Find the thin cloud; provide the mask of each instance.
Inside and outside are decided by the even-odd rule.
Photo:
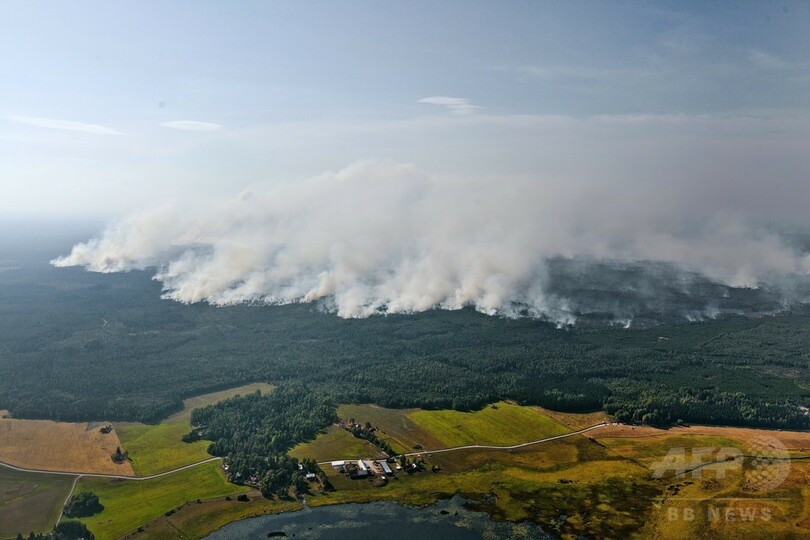
[[[749,56],[749,59],[759,67],[768,69],[781,70],[790,69],[795,66],[790,62],[784,60],[775,56],[758,50],[753,50]]]
[[[162,123],[161,126],[173,129],[192,131],[214,131],[222,129],[225,126],[215,123],[198,121],[182,120],[175,121],[171,121]]]
[[[17,122],[42,128],[58,130],[75,131],[99,135],[121,135],[121,132],[108,127],[96,124],[90,124],[81,122],[56,119],[22,116],[11,116],[7,119]]]
[[[441,96],[433,96],[420,99],[418,103],[430,104],[444,107],[454,114],[463,115],[470,114],[483,107],[471,104],[469,100],[464,98]]]

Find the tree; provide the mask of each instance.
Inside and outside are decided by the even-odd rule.
[[[104,510],[104,506],[99,503],[99,498],[95,493],[89,492],[80,492],[72,497],[65,507],[65,515],[72,518],[83,517],[89,517]]]

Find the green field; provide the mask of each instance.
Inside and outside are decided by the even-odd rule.
[[[464,412],[449,410],[389,409],[373,405],[341,405],[338,409],[338,416],[345,421],[352,419],[360,423],[369,422],[379,429],[378,437],[388,442],[394,451],[400,453],[411,452],[415,449],[435,449],[476,444],[513,445],[571,432],[572,430],[535,407],[526,407],[507,402],[499,402],[474,412]]]
[[[170,538],[193,539],[201,538],[231,522],[272,513],[287,512],[300,510],[303,506],[299,500],[292,500],[282,501],[266,499],[256,492],[249,494],[250,500],[246,502],[239,501],[234,498],[229,501],[222,498],[194,503],[187,504],[169,516],[161,516],[144,528],[144,532],[138,534],[135,538],[144,539],[166,539]]]
[[[320,462],[339,460],[362,457],[382,457],[381,452],[375,446],[364,440],[355,437],[344,429],[337,426],[330,426],[325,432],[319,435],[315,440],[297,445],[288,454],[299,459],[310,458]]]
[[[124,448],[129,453],[129,457],[136,475],[145,476],[173,469],[185,465],[203,460],[211,457],[206,450],[210,442],[206,441],[199,441],[192,443],[185,443],[181,440],[182,436],[190,431],[190,426],[185,423],[163,423],[156,425],[151,425],[136,423],[116,423],[115,428]]]
[[[31,532],[42,532],[50,530],[53,526],[73,481],[73,477],[47,474],[23,473],[0,467],[0,538],[12,538],[21,532],[25,537]]]
[[[97,478],[82,478],[77,485],[77,491],[92,491],[98,495],[101,503],[105,508],[101,513],[83,520],[99,540],[116,538],[159,517],[168,511],[178,507],[189,501],[220,497],[250,491],[247,487],[230,484],[224,477],[219,462],[214,462],[152,480],[141,481],[121,480],[112,480]]]
[[[265,383],[255,383],[239,387],[186,399],[182,410],[158,424],[127,423],[127,422],[116,423],[115,427],[123,447],[127,451],[135,473],[139,476],[148,476],[200,461],[212,457],[206,452],[210,441],[199,441],[192,443],[184,443],[180,438],[191,430],[190,421],[191,413],[194,408],[202,407],[239,394],[245,395],[259,390],[264,393],[272,391],[273,386]]]
[[[408,414],[409,419],[441,441],[444,447],[451,447],[478,444],[491,445],[513,445],[567,433],[571,430],[532,407],[525,407],[505,402],[500,402],[475,412],[462,412],[450,410],[430,411],[419,410]]]
[[[391,409],[369,404],[345,404],[338,407],[338,416],[345,421],[353,419],[359,423],[369,422],[378,429],[377,437],[387,442],[396,453],[404,453],[412,451],[417,447],[438,448],[442,447],[442,441],[433,436],[431,432],[424,429],[409,418],[408,414],[417,409]]]

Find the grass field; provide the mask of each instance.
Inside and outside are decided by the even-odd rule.
[[[361,423],[369,422],[379,429],[377,436],[390,444],[393,450],[398,453],[411,452],[417,446],[433,448],[439,448],[443,443],[433,435],[430,431],[426,430],[409,418],[409,414],[416,411],[416,409],[390,409],[372,405],[360,405],[353,404],[338,406],[338,416],[345,421],[352,419]]]
[[[210,443],[206,441],[199,441],[192,443],[185,443],[181,440],[182,436],[190,431],[190,425],[181,423],[164,423],[156,425],[149,425],[137,423],[117,423],[116,428],[122,442],[122,447],[128,451],[132,467],[138,476],[145,476],[169,470],[211,457],[206,450]]]
[[[183,410],[171,416],[159,424],[153,425],[137,423],[120,423],[114,424],[122,446],[129,454],[133,469],[138,476],[145,476],[169,470],[212,457],[206,452],[210,441],[199,441],[192,443],[183,443],[181,437],[191,430],[190,421],[191,411],[196,408],[208,405],[239,394],[244,395],[257,391],[271,392],[274,386],[264,383],[255,383],[227,390],[199,396],[185,400]]]
[[[500,445],[513,445],[570,432],[571,430],[534,408],[521,406],[506,402],[502,402],[485,407],[481,411],[463,412],[449,410],[433,411],[420,410],[409,413],[408,418],[423,429],[429,432],[443,443],[443,447],[450,447],[477,444]]]
[[[415,409],[387,409],[372,405],[343,405],[338,408],[339,417],[346,420],[354,418],[359,423],[370,422],[382,432],[377,435],[389,443],[397,453],[411,452],[415,449],[437,449],[474,444],[512,445],[570,432],[572,430],[535,407],[524,407],[506,402],[500,402],[474,412],[463,412],[448,410],[431,411]]]
[[[604,422],[610,422],[611,420],[607,414],[601,411],[589,413],[573,413],[554,411],[540,407],[532,407],[542,414],[547,416],[559,423],[567,427],[572,431],[576,431]]]
[[[657,501],[641,536],[669,539],[693,538],[810,538],[810,463],[806,458],[810,433],[707,426],[678,427],[667,430],[635,426],[615,426],[587,434],[614,453],[648,466],[661,458],[671,449],[684,448],[688,453],[698,448],[737,448],[747,455],[752,454],[751,445],[768,438],[780,440],[791,455],[789,475],[782,483],[766,490],[756,491],[746,487],[746,475],[752,471],[750,461],[739,470],[729,469],[721,476],[708,471],[695,476],[688,474],[680,479],[671,477],[661,481],[669,484],[663,497]]]
[[[735,427],[705,426],[698,425],[694,426],[674,427],[667,429],[662,429],[646,426],[615,425],[593,432],[589,436],[597,438],[654,438],[664,436],[682,435],[693,436],[699,435],[723,437],[733,439],[747,444],[764,437],[778,439],[790,452],[803,453],[810,453],[810,432],[785,431]]]
[[[101,424],[73,423],[5,418],[0,413],[0,461],[24,468],[59,471],[129,475],[134,475],[132,468],[128,463],[118,464],[114,463],[110,456],[121,443],[115,431],[105,434],[100,431]]]
[[[364,440],[356,438],[344,429],[333,425],[318,436],[315,440],[297,445],[288,454],[299,459],[310,458],[320,462],[361,457],[382,457],[382,453],[375,446]]]
[[[185,505],[169,516],[161,516],[144,528],[143,532],[130,534],[124,538],[145,539],[167,538],[186,540],[191,540],[205,537],[209,533],[231,522],[272,513],[296,511],[304,507],[301,502],[296,500],[286,501],[272,501],[264,498],[257,492],[251,492],[249,501],[245,502],[237,501],[234,497],[229,501],[223,498],[191,503]]]
[[[19,472],[0,467],[0,538],[12,538],[21,532],[26,538],[29,532],[45,532],[52,528],[64,500],[73,481],[73,477]]]
[[[105,508],[103,512],[92,517],[82,519],[98,540],[116,538],[142,525],[154,520],[166,512],[198,499],[214,498],[246,492],[249,488],[230,484],[225,478],[217,461],[153,480],[139,481],[126,481],[95,478],[82,478],[77,485],[77,491],[92,491],[98,495],[101,503]]]

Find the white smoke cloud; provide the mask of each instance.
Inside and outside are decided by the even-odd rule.
[[[206,301],[218,305],[252,302],[276,304],[323,301],[343,317],[363,317],[382,312],[410,313],[434,308],[455,309],[470,305],[485,313],[515,314],[516,306],[531,314],[567,322],[573,320],[565,299],[546,293],[546,261],[554,257],[669,262],[735,287],[755,287],[772,276],[804,275],[810,272],[810,260],[784,245],[776,235],[751,226],[733,214],[694,210],[705,194],[693,187],[663,202],[661,190],[636,186],[619,190],[598,181],[575,183],[531,177],[450,178],[425,174],[411,165],[363,160],[342,170],[284,186],[258,186],[228,201],[168,206],[130,217],[109,228],[100,237],[75,246],[69,255],[52,261],[57,266],[83,266],[92,271],[107,272],[154,268],[168,298],[182,302]]]

